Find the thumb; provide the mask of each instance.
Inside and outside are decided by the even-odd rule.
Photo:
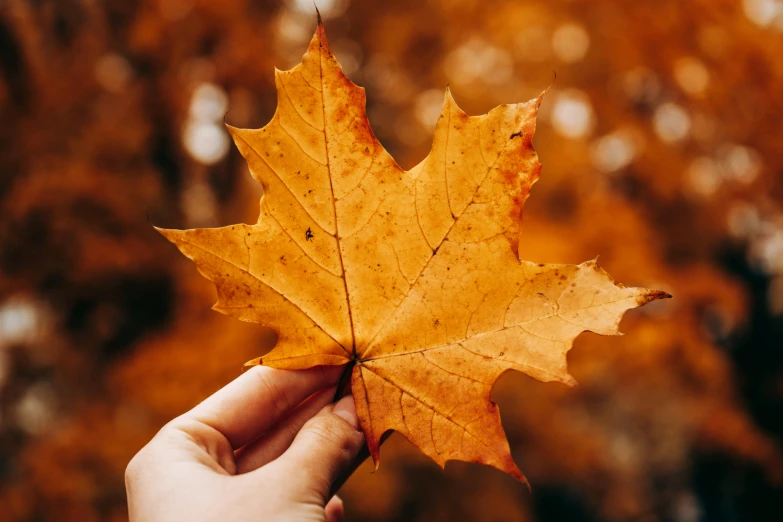
[[[277,464],[286,469],[286,476],[299,477],[297,485],[305,489],[304,494],[316,494],[324,504],[331,496],[331,486],[343,470],[347,469],[364,445],[364,436],[360,428],[353,397],[349,395],[335,403],[325,407],[314,417],[309,420],[298,433],[288,450],[279,458]]]

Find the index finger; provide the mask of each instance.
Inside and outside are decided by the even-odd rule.
[[[182,416],[182,418],[192,419],[212,427],[224,435],[234,450],[254,440],[273,425],[278,419],[317,391],[325,387],[336,385],[344,366],[320,366],[305,370],[280,370],[263,366],[254,366],[240,376]]]

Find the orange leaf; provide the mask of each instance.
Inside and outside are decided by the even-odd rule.
[[[398,431],[440,465],[452,459],[488,464],[525,481],[512,459],[497,408],[490,398],[492,385],[504,371],[517,370],[539,380],[576,384],[566,369],[566,354],[577,335],[587,330],[606,335],[615,334],[624,311],[669,294],[619,285],[593,261],[577,265],[542,265],[519,260],[518,247],[523,205],[541,168],[531,142],[541,97],[525,103],[499,106],[481,117],[468,117],[447,92],[430,156],[409,172],[403,171],[375,138],[365,114],[365,91],[346,78],[328,47],[320,22],[301,64],[289,71],[275,72],[279,106],[271,122],[260,130],[229,129],[264,193],[258,223],[213,229],[161,230],[217,286],[219,299],[215,309],[236,318],[275,327],[279,342],[269,354],[250,363],[288,369],[303,369],[318,365],[352,364],[351,388],[368,445],[377,467],[380,437],[388,430]]]

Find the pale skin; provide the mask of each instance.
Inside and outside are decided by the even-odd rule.
[[[294,373],[256,365],[190,411],[166,424],[130,462],[125,473],[130,522],[188,521],[192,522],[231,521],[276,521],[291,520],[333,522],[343,519],[343,502],[331,493],[335,481],[349,468],[364,444],[352,396],[333,402],[342,367],[320,367]]]

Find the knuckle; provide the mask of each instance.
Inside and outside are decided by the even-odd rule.
[[[334,452],[347,455],[350,455],[353,445],[351,435],[348,428],[342,420],[333,415],[329,414],[315,417],[306,426],[308,435],[318,440],[319,443],[328,447]]]
[[[298,426],[294,424],[285,424],[283,426],[287,436],[287,439],[290,441],[294,440],[298,435],[300,431],[305,427],[303,426]]]
[[[154,463],[156,459],[155,455],[159,453],[159,446],[166,446],[168,440],[170,440],[176,430],[175,425],[178,420],[178,418],[167,423],[154,435],[152,439],[133,456],[126,466],[124,475],[126,486],[131,484],[138,479],[141,474]]]
[[[142,449],[130,460],[125,469],[124,477],[125,481],[126,487],[133,483],[138,475],[141,467],[141,461],[143,450]]]
[[[274,382],[270,377],[270,372],[268,368],[258,366],[251,368],[256,378],[260,380],[262,387],[268,391],[272,403],[279,414],[283,414],[290,410],[292,406],[288,397]]]
[[[179,418],[175,418],[160,428],[150,441],[133,456],[126,466],[124,473],[126,485],[132,483],[147,468],[154,463],[162,448],[165,449],[170,443],[180,432],[178,426]]]
[[[155,436],[153,440],[159,439],[162,440],[166,440],[184,433],[189,433],[196,428],[202,425],[202,423],[185,416],[180,416],[171,420],[161,427],[161,428]]]
[[[150,445],[157,446],[162,446],[166,447],[178,443],[184,438],[191,440],[194,439],[193,429],[198,423],[191,421],[180,416],[173,419],[163,425],[150,442]]]

